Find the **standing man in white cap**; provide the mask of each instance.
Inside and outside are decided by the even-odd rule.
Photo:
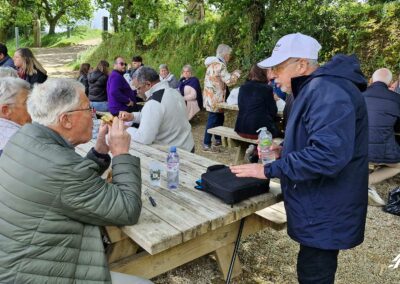
[[[261,178],[280,178],[287,216],[289,236],[300,244],[297,265],[298,282],[304,284],[323,284],[334,283],[337,266],[337,258],[339,250],[353,248],[363,242],[368,198],[368,123],[365,103],[361,93],[366,87],[366,82],[360,70],[359,63],[355,56],[338,55],[322,67],[317,65],[318,53],[321,47],[314,38],[297,33],[284,36],[277,43],[271,56],[258,64],[262,68],[272,68],[272,75],[279,87],[286,93],[293,94],[294,101],[287,125],[283,148],[276,146],[277,155],[281,158],[264,166],[260,164],[243,165],[231,167],[233,172],[242,177],[247,176]]]

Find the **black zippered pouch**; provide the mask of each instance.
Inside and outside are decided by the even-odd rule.
[[[254,178],[242,178],[236,177],[226,165],[214,165],[207,168],[207,172],[201,175],[202,182],[201,183],[202,190],[211,194],[219,198],[224,202],[231,205],[251,197],[254,196],[269,192],[269,179],[265,180]]]

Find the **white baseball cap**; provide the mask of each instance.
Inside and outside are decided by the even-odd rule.
[[[295,33],[286,35],[279,39],[275,46],[271,56],[258,63],[258,67],[263,68],[267,68],[275,66],[281,63],[290,58],[295,58],[318,59],[318,53],[321,48],[321,46],[318,41],[311,37],[300,33]]]

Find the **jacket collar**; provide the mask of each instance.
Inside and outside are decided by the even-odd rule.
[[[37,128],[37,132],[40,133],[40,132],[44,135],[54,140],[56,143],[61,145],[62,146],[72,149],[74,149],[74,147],[70,142],[65,139],[59,134],[50,128],[35,122],[33,122],[32,125],[32,127]]]
[[[291,81],[292,95],[293,93],[294,98],[296,98],[305,84],[311,79],[311,75],[307,75],[305,76],[301,76],[292,78]]]
[[[380,81],[377,81],[373,83],[368,87],[376,87],[374,86],[378,87],[381,87],[387,89],[388,89],[388,87],[385,83]]]
[[[152,88],[145,92],[146,97],[147,99],[151,97],[153,93],[159,90],[168,88],[169,86],[167,81],[161,81],[156,84],[152,86]]]

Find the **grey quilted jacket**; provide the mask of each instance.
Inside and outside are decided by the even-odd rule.
[[[45,284],[88,283],[92,284],[111,283],[110,275],[98,226],[113,225],[128,225],[137,223],[141,208],[141,183],[140,160],[128,154],[118,156],[113,159],[113,183],[107,183],[99,177],[108,166],[110,161],[99,159],[91,150],[86,158],[76,154],[73,147],[55,132],[48,128],[37,124],[26,125],[9,140],[0,159],[0,283],[28,284],[32,283]]]

